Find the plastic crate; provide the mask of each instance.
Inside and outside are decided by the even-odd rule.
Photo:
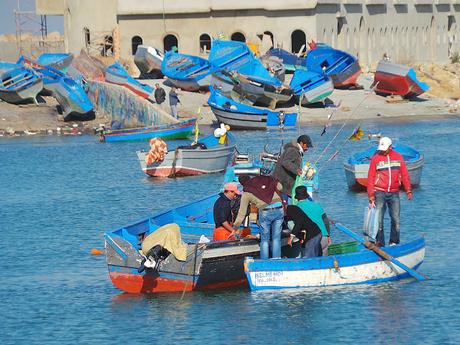
[[[328,256],[342,254],[353,253],[358,251],[359,242],[355,241],[351,242],[349,242],[334,244],[330,245],[328,249]]]

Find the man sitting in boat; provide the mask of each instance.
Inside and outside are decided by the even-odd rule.
[[[310,198],[306,186],[298,186],[295,190],[295,197],[298,201],[298,205],[287,205],[286,220],[295,223],[291,233],[301,240],[303,248],[302,257],[315,257],[323,255],[327,255],[327,249],[330,243],[330,230],[328,218],[321,206]],[[322,240],[324,236],[325,241]]]
[[[213,237],[213,241],[232,240],[236,239],[236,236],[239,235],[240,231],[234,230],[232,226],[233,222],[233,206],[232,202],[241,194],[236,183],[232,182],[224,185],[224,192],[220,193],[219,197],[214,204],[213,211],[215,226]]]
[[[273,258],[281,258],[281,234],[284,215],[283,206],[281,196],[282,185],[274,178],[270,176],[256,176],[252,178],[246,175],[241,175],[239,181],[243,187],[243,192],[238,213],[234,223],[234,228],[237,229],[243,221],[247,213],[248,207],[250,203],[254,204],[259,210],[259,220],[261,237],[260,250],[260,257],[267,260],[269,256],[269,244],[271,236],[271,250]]]

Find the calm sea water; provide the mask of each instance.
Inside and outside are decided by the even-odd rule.
[[[423,284],[412,280],[368,286],[252,293],[245,288],[171,295],[126,295],[114,288],[109,280],[104,256],[90,256],[91,248],[103,249],[103,232],[130,223],[157,211],[179,205],[216,192],[222,183],[223,175],[157,180],[143,176],[134,151],[147,148],[147,143],[100,144],[95,137],[53,137],[0,139],[0,344],[157,344],[161,343],[192,344],[320,344],[343,343],[418,344],[455,344],[460,336],[460,298],[458,221],[460,118],[401,123],[366,122],[361,125],[366,132],[381,132],[421,150],[426,156],[421,188],[416,191],[412,203],[402,198],[402,242],[424,232],[427,242],[426,258],[420,270],[432,278]],[[348,155],[369,146],[369,140],[346,142],[343,138],[353,130],[347,125],[326,155],[326,159],[340,146],[341,154],[329,163],[322,159],[320,200],[327,213],[352,229],[361,227],[363,211],[367,201],[365,193],[354,193],[347,190],[342,164]],[[297,131],[282,133],[236,132],[240,151],[257,154],[267,142],[272,150],[278,149],[281,139],[288,140],[298,137]],[[305,126],[301,131],[312,135],[315,147],[307,153],[314,160],[341,126],[335,124],[321,137],[321,126]],[[348,240],[335,230],[334,240]]]

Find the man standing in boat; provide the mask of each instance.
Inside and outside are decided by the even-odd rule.
[[[271,250],[273,258],[281,258],[281,234],[284,217],[283,206],[281,196],[282,185],[274,178],[270,176],[258,176],[251,178],[245,174],[239,177],[239,181],[243,187],[243,191],[237,216],[233,225],[236,232],[246,216],[249,204],[253,204],[259,209],[259,214],[258,222],[260,225],[261,241],[260,246],[260,257],[263,259],[269,259],[269,243],[271,238]]]
[[[224,192],[220,193],[219,197],[214,204],[213,211],[215,226],[213,237],[214,241],[228,240],[235,239],[235,236],[239,234],[239,231],[233,229],[232,225],[234,217],[233,208],[233,201],[241,194],[238,188],[236,183],[233,182],[224,184]]]
[[[303,155],[309,148],[313,147],[311,139],[308,135],[300,135],[297,140],[284,145],[283,151],[277,162],[272,176],[279,181],[282,185],[283,200],[287,203],[288,197],[291,197],[293,187],[297,176],[302,176],[302,163]]]
[[[377,150],[370,162],[367,180],[367,189],[369,204],[374,207],[380,212],[379,227],[376,238],[376,244],[380,246],[385,246],[384,233],[384,214],[388,205],[391,221],[390,246],[400,243],[400,202],[399,191],[402,183],[407,195],[408,201],[413,199],[410,179],[404,159],[402,155],[392,149],[392,140],[387,137],[381,137]]]
[[[171,111],[172,116],[176,118],[176,119],[178,118],[177,111],[177,104],[181,102],[180,101],[178,95],[176,91],[177,89],[174,87],[172,87],[169,93],[169,100]]]
[[[155,101],[162,109],[163,107],[162,103],[163,104],[165,100],[166,96],[166,94],[165,90],[161,87],[159,83],[157,83],[155,84],[155,88],[154,95]]]

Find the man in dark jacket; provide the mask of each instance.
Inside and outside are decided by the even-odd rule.
[[[304,152],[313,147],[311,139],[308,135],[300,135],[296,142],[292,142],[285,145],[282,153],[277,162],[272,176],[277,179],[283,185],[282,193],[290,197],[291,197],[292,189],[295,183],[296,177],[302,175],[302,160]]]
[[[213,240],[218,241],[222,240],[235,239],[235,235],[240,235],[240,230],[234,230],[232,227],[234,216],[234,208],[233,201],[241,194],[238,188],[236,183],[232,182],[224,185],[224,192],[219,194],[219,197],[216,201],[213,208],[213,213],[214,217],[215,227],[213,235]]]
[[[177,89],[174,87],[172,87],[169,93],[169,100],[171,111],[172,116],[176,118],[176,119],[178,118],[177,111],[177,104],[181,102],[180,101],[178,95],[176,91]]]
[[[162,103],[165,101],[166,95],[165,91],[158,83],[155,84],[155,89],[154,94],[155,102],[161,107],[162,107]]]

